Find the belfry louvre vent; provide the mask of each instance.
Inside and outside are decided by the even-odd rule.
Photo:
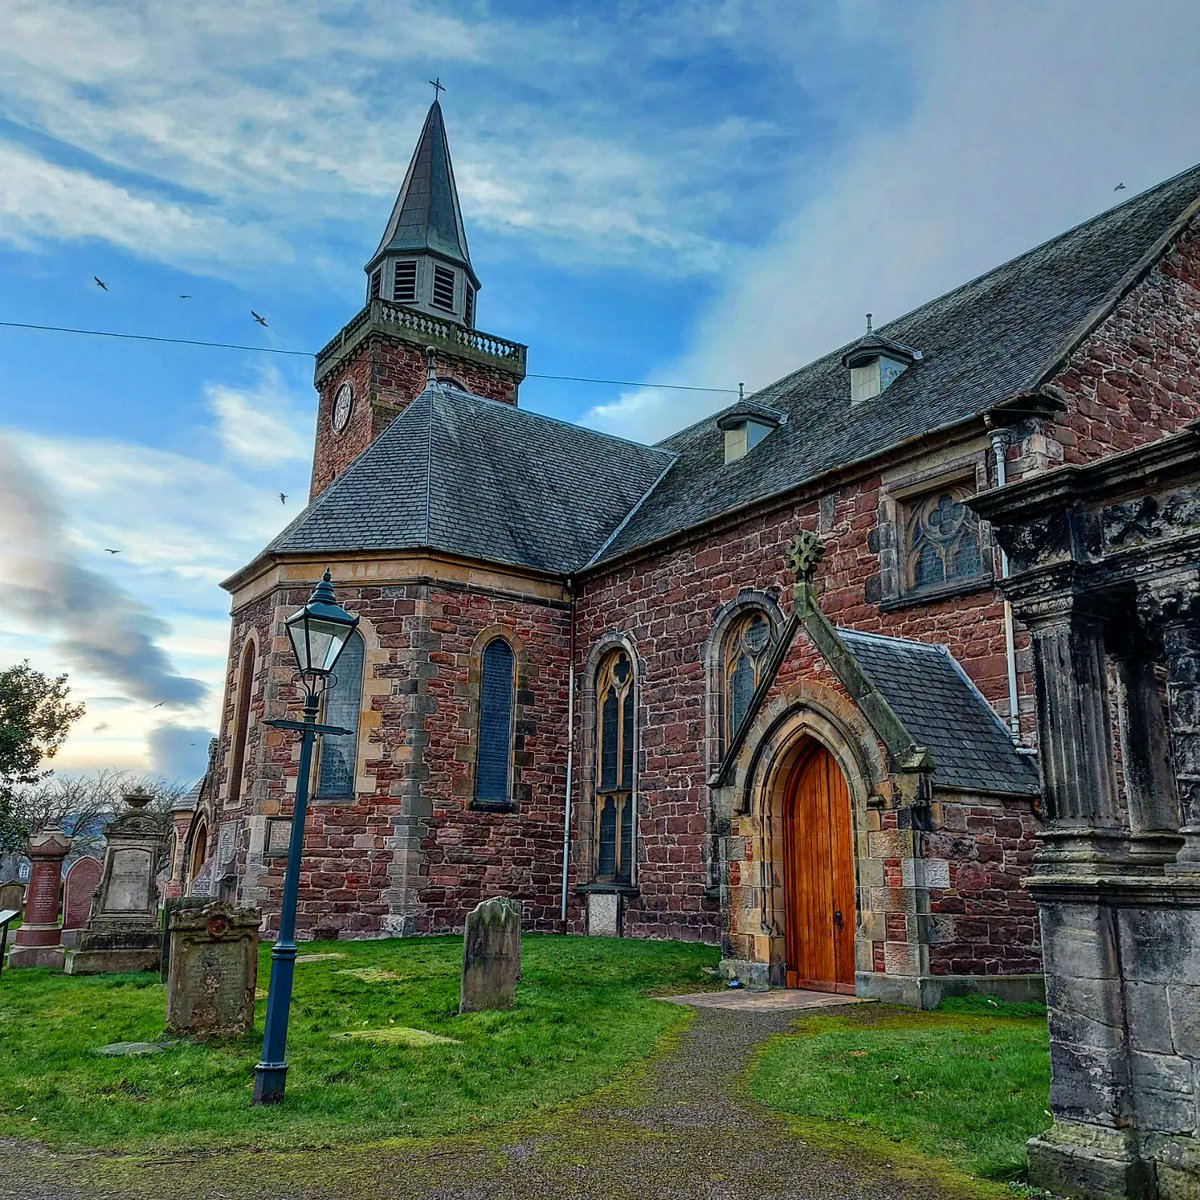
[[[382,272],[382,267],[376,269],[371,273],[369,285],[369,300],[381,297]]]
[[[417,264],[415,260],[396,262],[393,284],[393,301],[403,303],[410,303],[415,302],[417,294]]]
[[[433,304],[437,307],[452,311],[454,307],[454,273],[445,267],[435,266],[433,282]]]

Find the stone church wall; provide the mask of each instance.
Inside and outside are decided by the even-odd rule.
[[[1062,462],[1083,463],[1174,433],[1200,414],[1200,378],[1196,375],[1200,354],[1200,223],[1194,221],[1188,231],[1075,352],[1052,382],[1068,396],[1069,406],[1052,433],[1062,447]]]

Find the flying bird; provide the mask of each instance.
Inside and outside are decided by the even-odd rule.
[[[263,327],[267,327],[267,322],[265,318],[253,310],[250,310],[254,320]]]
[[[179,294],[178,298],[182,300],[191,300],[192,296],[188,294]]]
[[[278,493],[281,504],[286,504],[287,494],[280,492]]]
[[[158,707],[162,707],[165,703],[166,702],[159,702],[152,706],[153,709],[157,709]]]
[[[1116,191],[1125,190],[1126,186],[1123,182],[1119,182],[1113,190]]]
[[[102,548],[111,555],[115,555],[121,552],[119,549],[109,548]]]
[[[105,291],[109,290],[103,280],[96,276],[93,276],[94,281],[97,286]]]

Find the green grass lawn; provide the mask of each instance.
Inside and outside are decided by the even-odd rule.
[[[1019,1180],[1025,1176],[1025,1140],[1048,1127],[1049,1061],[1045,1017],[1034,1007],[950,1001],[937,1013],[902,1012],[869,1006],[803,1020],[796,1035],[774,1039],[761,1054],[750,1080],[750,1091],[760,1102],[802,1118],[804,1125],[859,1141],[899,1147],[990,1180]]]
[[[165,997],[156,975],[71,977],[39,970],[5,971],[0,978],[0,1134],[37,1139],[56,1147],[135,1150],[227,1146],[301,1146],[388,1137],[462,1132],[547,1110],[593,1091],[654,1050],[660,1039],[689,1018],[686,1009],[646,997],[643,992],[698,990],[719,951],[693,944],[613,939],[530,936],[523,939],[522,978],[512,1010],[457,1015],[462,940],[458,937],[362,942],[306,943],[300,953],[338,953],[344,958],[297,964],[288,1046],[289,1072],[284,1106],[250,1108],[253,1067],[259,1055],[264,1002],[258,1001],[255,1034],[226,1045],[179,1044],[149,1057],[98,1058],[95,1048],[118,1041],[154,1041],[163,1033]],[[414,1046],[329,1037],[335,1033],[394,1025],[454,1038],[458,1043]],[[269,947],[262,948],[259,994],[266,994]]]

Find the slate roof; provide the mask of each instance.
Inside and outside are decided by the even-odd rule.
[[[267,547],[270,553],[430,548],[470,558],[565,574],[580,569],[607,540],[673,460],[673,454],[466,393],[445,383],[430,384],[394,422]]]
[[[663,441],[661,446],[678,454],[678,462],[599,559],[608,560],[749,503],[783,493],[828,470],[883,452],[908,438],[976,416],[1038,382],[1072,336],[1119,287],[1123,279],[1175,225],[1200,194],[1199,165],[874,331],[921,351],[924,359],[910,366],[880,396],[852,407],[847,372],[841,361],[846,345],[754,394],[753,401],[787,412],[791,419],[747,455],[726,465],[715,414]]]
[[[1039,773],[1030,756],[1018,754],[1003,723],[945,647],[838,628],[839,637],[917,743],[929,749],[935,761],[934,785],[946,789],[1034,795],[1040,791]]]
[[[371,261],[388,251],[406,252],[433,251],[465,267],[473,275],[441,108],[436,101],[431,106],[380,244]]]

